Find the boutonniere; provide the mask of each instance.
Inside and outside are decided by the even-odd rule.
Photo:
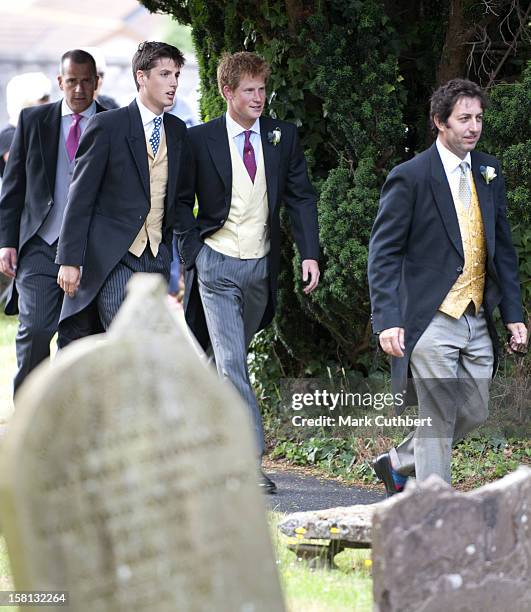
[[[488,184],[494,179],[498,176],[497,175],[495,171],[495,168],[490,166],[480,166],[480,172],[486,183]]]
[[[281,131],[279,127],[276,127],[273,131],[269,132],[268,133],[268,141],[271,143],[275,146],[279,143],[280,143],[281,137]]]

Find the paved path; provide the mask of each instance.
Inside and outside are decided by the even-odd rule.
[[[333,507],[375,503],[386,498],[382,488],[382,493],[365,488],[344,485],[336,481],[322,479],[287,470],[276,470],[270,468],[265,470],[266,474],[277,484],[278,490],[277,494],[265,496],[268,507],[272,510],[287,513],[302,511],[324,509]]]

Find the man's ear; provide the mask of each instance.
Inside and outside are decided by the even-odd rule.
[[[143,70],[137,70],[136,73],[136,77],[137,81],[140,86],[144,85],[144,83],[146,76],[146,72]]]
[[[227,84],[222,88],[223,94],[226,100],[232,100],[234,96],[232,91]]]
[[[443,131],[443,129],[445,126],[446,125],[442,122],[440,120],[438,115],[434,115],[433,120],[433,121],[435,125],[439,131]]]
[[[63,91],[63,79],[62,75],[58,75],[57,78],[58,85],[61,91],[62,89]]]

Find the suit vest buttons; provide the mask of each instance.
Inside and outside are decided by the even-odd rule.
[[[49,207],[53,206],[53,200],[50,200],[47,204],[48,208]]]
[[[456,268],[456,273],[457,271],[460,275],[463,271],[463,268],[460,266]]]

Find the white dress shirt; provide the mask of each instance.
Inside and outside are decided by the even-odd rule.
[[[247,131],[230,116],[228,112],[226,114],[226,125],[228,138],[232,139],[242,159],[243,159],[243,154],[245,138],[244,132]],[[261,147],[260,124],[259,119],[257,119],[251,128],[250,142],[254,149],[255,159],[257,166],[261,155]]]
[[[64,140],[66,143],[72,122],[72,116],[74,113],[68,105],[65,99],[63,98],[61,108],[61,127]],[[87,126],[88,121],[96,112],[96,103],[93,101],[91,105],[80,114],[82,118],[79,122],[80,130],[82,135]]]
[[[454,201],[459,200],[459,183],[461,175],[461,170],[460,165],[463,161],[467,163],[467,180],[470,187],[471,185],[470,177],[471,161],[471,156],[469,152],[466,155],[464,159],[460,158],[442,144],[442,143],[438,137],[436,141],[436,146],[440,156],[450,187]]]
[[[154,129],[154,125],[153,121],[155,117],[159,117],[163,118],[163,114],[157,115],[145,106],[141,101],[139,96],[137,96],[136,101],[139,109],[147,143],[150,139]],[[161,138],[164,131],[164,122],[162,121],[160,128],[160,134]]]

